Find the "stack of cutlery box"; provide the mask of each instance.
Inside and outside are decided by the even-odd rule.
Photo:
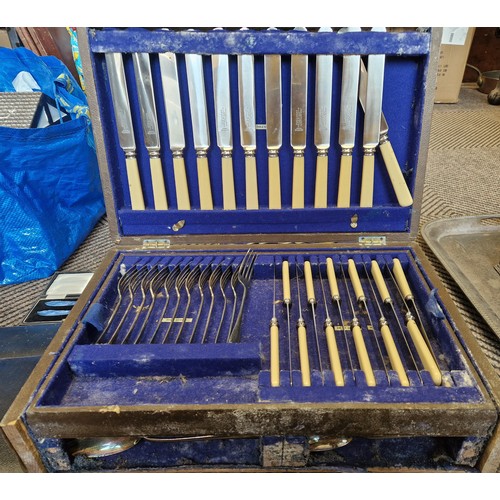
[[[217,471],[370,470],[437,470],[496,471],[500,461],[498,421],[499,380],[416,242],[419,225],[440,34],[432,29],[345,32],[289,29],[195,29],[91,28],[79,30],[79,42],[111,232],[117,248],[109,254],[50,345],[3,420],[2,429],[27,471],[42,472],[162,470]],[[382,110],[389,125],[389,137],[414,203],[407,207],[399,205],[379,149],[375,151],[373,207],[360,207],[364,112],[358,104],[349,207],[336,206],[341,152],[338,139],[343,55],[359,54],[366,65],[369,54],[385,54]],[[183,154],[191,208],[177,209],[173,156],[170,146],[159,54],[170,52],[176,54],[185,138]],[[202,54],[210,144],[207,153],[213,209],[200,209],[197,163],[184,55]],[[304,190],[304,208],[292,208],[292,178],[294,154],[290,142],[291,55],[308,54],[308,76]],[[160,142],[160,155],[168,209],[156,209],[148,154],[141,125],[141,113],[132,53],[149,53]],[[229,54],[235,210],[223,208],[222,155],[217,143],[212,54]],[[328,152],[327,207],[314,207],[317,146],[314,140],[317,56],[333,54],[330,146]],[[238,55],[253,54],[254,65],[258,209],[246,207],[245,157],[239,126]],[[281,54],[281,95],[282,145],[279,151],[281,208],[269,208],[268,156],[266,126],[264,56]],[[120,139],[110,82],[105,53],[121,53],[126,78],[144,209],[132,208],[130,180]],[[394,277],[393,259],[399,259],[415,299],[413,316],[428,337],[427,345],[441,373],[435,384],[408,330],[406,312],[413,304],[404,300]],[[172,274],[170,297],[177,310],[162,309],[167,299],[159,280],[155,302],[149,294],[150,281],[138,281],[128,309],[130,286],[120,291],[120,279],[132,269]],[[74,452],[93,440],[132,438],[134,445],[115,454],[96,456]],[[382,312],[390,328],[409,384],[401,383],[380,330]],[[223,296],[222,272],[229,267],[234,278],[253,260],[245,303],[238,278]],[[361,329],[375,381],[371,385],[353,339],[355,316]],[[340,361],[342,384],[336,381],[324,326],[330,317]],[[376,300],[377,286],[370,273],[373,260],[379,264],[394,307]],[[278,326],[278,383],[271,375],[271,317]],[[305,368],[297,333],[301,317],[305,324],[310,383],[303,382]],[[231,338],[230,311],[244,302],[238,338]],[[353,261],[367,299],[359,302],[347,262]],[[284,261],[289,262],[290,328],[284,301]],[[339,290],[338,302],[332,298],[326,260],[331,259]],[[310,302],[306,284],[306,262],[310,263],[316,301]],[[203,294],[200,278],[206,268],[215,285]],[[194,277],[190,295],[188,281],[178,278],[184,268]],[[160,335],[151,341],[156,324]]]

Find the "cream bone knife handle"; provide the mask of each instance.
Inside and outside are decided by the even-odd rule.
[[[184,159],[181,152],[173,152],[173,163],[175,183],[176,187],[177,207],[180,210],[190,210],[191,206],[186,172]]]
[[[280,387],[280,377],[279,354],[279,328],[277,319],[273,317],[271,321],[270,328],[270,354],[271,358],[270,362],[271,368],[271,387]]]
[[[307,339],[305,323],[303,320],[299,320],[297,324],[300,364],[302,380],[302,384],[305,388],[311,386],[311,380],[309,358],[307,343]]]
[[[343,149],[341,154],[338,193],[337,206],[341,208],[345,208],[350,206],[351,188],[352,160],[352,150]]]
[[[223,198],[223,208],[226,210],[236,210],[236,204],[234,184],[234,178],[232,157],[230,152],[223,152],[221,160],[222,162],[222,176]]]
[[[385,321],[381,321],[380,329],[385,346],[388,354],[392,369],[396,372],[400,381],[401,385],[406,387],[410,385],[409,380],[406,373],[389,327]]]
[[[334,378],[335,384],[337,386],[345,386],[341,363],[338,348],[336,341],[333,327],[331,321],[327,320],[325,323],[325,333],[327,341],[328,352]]]
[[[359,325],[354,324],[351,329],[360,366],[361,370],[364,372],[367,384],[367,385],[371,387],[376,386],[376,382],[374,374],[363,337],[361,329]]]
[[[269,209],[281,209],[281,198],[280,175],[280,165],[279,158],[277,150],[269,150],[268,157],[268,162],[269,178],[268,182],[269,190]]]
[[[348,259],[348,272],[355,292],[356,298],[358,302],[364,302],[366,299],[356,267],[356,265],[353,259]]]
[[[388,173],[397,198],[400,206],[405,207],[410,206],[414,203],[412,197],[406,182],[391,144],[386,135],[381,138],[379,147]]]
[[[373,205],[374,172],[374,163],[375,155],[374,157],[375,149],[365,148],[363,159],[362,174],[361,188],[360,203],[360,207],[372,207]]]
[[[197,152],[197,169],[199,186],[200,206],[201,210],[213,210],[213,204],[210,180],[208,160],[206,152]]]
[[[305,281],[306,285],[307,299],[310,304],[316,304],[316,300],[315,295],[312,274],[311,265],[309,261],[304,261],[304,271]]]
[[[168,205],[164,179],[161,158],[158,156],[150,155],[150,166],[153,190],[154,202],[156,210],[168,210]]]
[[[400,261],[396,257],[393,260],[393,270],[395,278],[401,293],[405,300],[413,300],[413,295],[410,288]]]
[[[328,182],[328,150],[318,150],[316,161],[315,195],[315,200],[314,204],[315,208],[327,208]]]
[[[336,301],[340,299],[340,295],[336,278],[333,261],[330,257],[326,259],[327,272],[327,276],[330,290],[332,299]]]
[[[407,314],[407,321],[406,325],[424,367],[430,374],[434,384],[439,387],[442,382],[442,377],[441,372],[432,355],[418,327],[411,314]]]
[[[301,150],[294,151],[293,166],[292,193],[292,208],[304,208],[304,152]]]
[[[259,207],[258,193],[257,172],[255,153],[253,150],[249,152],[245,152],[245,173],[246,195],[246,209],[258,209]]]
[[[380,268],[376,260],[372,260],[371,265],[371,272],[378,290],[381,298],[384,303],[391,303],[391,298],[387,287]]]
[[[139,172],[138,164],[135,155],[126,155],[125,162],[126,160],[126,166],[127,178],[131,203],[132,210],[145,210],[145,206],[144,201]]]

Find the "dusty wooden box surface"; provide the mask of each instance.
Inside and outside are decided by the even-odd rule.
[[[202,30],[132,29],[80,29],[80,44],[108,213],[118,248],[110,253],[50,346],[1,424],[28,471],[149,470],[377,469],[384,468],[496,470],[500,459],[495,431],[498,417],[498,385],[495,375],[415,241],[418,227],[434,88],[439,33],[429,31],[333,30]]]

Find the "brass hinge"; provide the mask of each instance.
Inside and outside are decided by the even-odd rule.
[[[170,240],[168,239],[147,239],[143,241],[143,249],[166,249],[170,248],[171,244]]]
[[[360,245],[367,246],[385,246],[386,244],[386,237],[384,236],[361,236],[358,238],[358,242]]]

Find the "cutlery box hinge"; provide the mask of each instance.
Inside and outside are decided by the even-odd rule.
[[[171,243],[169,239],[145,239],[143,242],[143,249],[167,249],[171,247]]]

